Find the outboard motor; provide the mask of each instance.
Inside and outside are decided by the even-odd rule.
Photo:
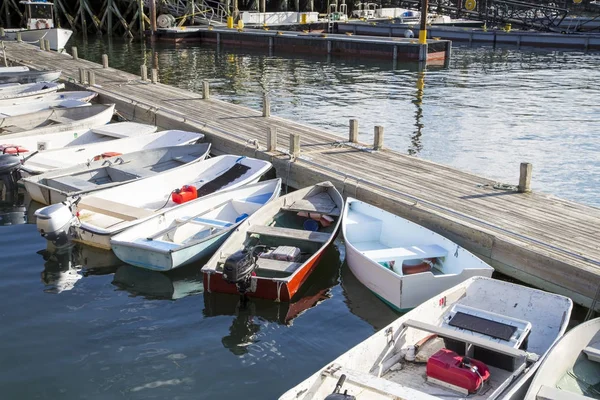
[[[347,391],[344,391],[344,393],[340,393],[342,387],[344,383],[346,378],[346,374],[342,374],[338,381],[334,390],[331,394],[325,397],[325,400],[356,400],[355,396],[347,394]]]
[[[231,284],[235,284],[241,296],[245,297],[246,292],[251,288],[251,278],[253,273],[257,267],[257,257],[255,252],[255,248],[247,248],[236,252],[229,256],[226,260],[223,267],[223,277],[226,282]]]
[[[22,165],[19,157],[8,154],[2,154],[0,157],[0,181],[2,182],[5,192],[4,196],[4,201],[13,203],[16,199],[18,190],[17,182],[21,179],[21,175],[20,170]]]
[[[77,219],[74,215],[70,206],[63,202],[44,207],[35,212],[37,228],[41,235],[41,236],[50,241],[57,246],[63,246],[69,242],[69,232],[71,227],[76,223]]]

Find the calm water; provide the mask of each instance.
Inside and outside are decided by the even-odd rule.
[[[202,262],[168,274],[145,271],[121,264],[111,254],[80,246],[60,253],[48,248],[33,225],[0,226],[0,317],[1,359],[0,390],[2,399],[198,399],[231,398],[272,399],[398,316],[360,285],[342,262],[345,253],[341,242],[331,249],[293,304],[253,301],[246,310],[239,309],[237,296],[204,295],[199,270]],[[229,52],[208,47],[157,47],[161,81],[195,90],[203,79],[210,79],[214,96],[259,109],[261,90],[271,91],[273,113],[345,134],[348,118],[360,118],[362,139],[368,141],[374,124],[384,124],[387,144],[398,150],[509,183],[516,183],[519,161],[534,163],[534,188],[598,206],[600,145],[595,137],[600,130],[600,56],[591,54],[456,48],[449,69],[427,69],[424,93],[417,90],[418,71],[410,66],[375,63],[363,64],[346,60],[268,57],[260,53]],[[136,73],[143,58],[152,59],[152,51],[136,43],[90,41],[78,44],[80,55],[98,61],[102,52],[109,52],[111,65]]]

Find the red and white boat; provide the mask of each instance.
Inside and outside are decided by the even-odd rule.
[[[325,250],[335,238],[339,228],[344,202],[340,194],[330,182],[325,182],[293,192],[270,202],[244,221],[212,257],[202,269],[204,290],[210,292],[237,294],[288,302],[314,270]]]

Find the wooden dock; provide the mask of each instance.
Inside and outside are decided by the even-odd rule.
[[[91,71],[96,87],[81,86],[98,92],[100,101],[115,103],[120,114],[132,120],[156,124],[162,128],[196,130],[204,133],[212,145],[215,153],[241,154],[272,161],[280,177],[292,187],[302,187],[326,180],[333,182],[343,195],[358,198],[419,223],[444,235],[477,255],[501,272],[541,288],[570,296],[578,304],[589,305],[600,284],[600,209],[578,204],[541,193],[521,193],[509,190],[495,190],[493,181],[445,166],[385,149],[373,151],[373,144],[350,143],[348,133],[326,131],[269,115],[269,108],[258,111],[210,98],[208,93],[198,94],[166,85],[142,81],[140,77],[91,62],[37,49],[30,45],[12,42],[6,43],[7,58],[10,62],[40,69],[62,69],[65,79],[73,83],[80,79],[80,69]],[[356,125],[351,123],[350,137],[355,139]],[[384,139],[381,128],[376,138]],[[516,176],[520,166],[512,166]]]

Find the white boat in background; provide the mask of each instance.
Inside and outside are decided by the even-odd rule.
[[[60,106],[60,102],[71,100],[75,100],[83,102],[89,102],[97,96],[97,92],[85,91],[72,91],[56,92],[56,90],[52,92],[37,94],[31,94],[27,96],[14,97],[10,98],[4,98],[0,97],[0,113],[9,114],[11,107],[22,106],[23,110],[27,110],[27,106],[35,110],[30,112],[39,111],[41,106],[48,108]],[[13,113],[12,115],[17,115]]]
[[[281,189],[281,179],[274,179],[240,187],[206,196],[186,203],[156,215],[149,219],[114,236],[110,242],[113,252],[124,262],[142,268],[161,271],[174,269],[206,257],[222,244],[233,231],[246,219],[267,203],[278,197]]]
[[[0,106],[0,118],[17,116],[27,114],[29,114],[40,111],[56,109],[64,109],[82,107],[87,107],[91,105],[89,102],[77,100],[56,100],[58,101],[44,102],[35,102],[31,104],[20,104],[8,106]]]
[[[106,125],[102,125],[96,128],[51,133],[47,133],[39,135],[24,135],[20,134],[0,135],[0,154],[13,154],[25,159],[34,152],[56,149],[72,146],[77,146],[143,135],[156,132],[157,127],[155,126],[130,122],[121,122]]]
[[[240,187],[257,181],[272,167],[270,162],[253,158],[225,155],[212,158],[144,179],[112,188],[102,190],[66,205],[61,203],[45,207],[36,211],[38,229],[47,240],[60,242],[70,235],[75,241],[110,250],[110,239],[113,235],[142,222],[157,214],[180,205],[174,198],[179,201],[179,197],[188,196],[192,198],[195,190],[197,198],[221,191]],[[167,133],[164,139],[173,137],[174,133]],[[155,140],[149,143],[153,145],[159,141]]]
[[[346,259],[350,269],[359,281],[390,306],[398,311],[406,311],[417,306],[433,296],[473,276],[492,277],[493,268],[453,242],[434,232],[410,221],[358,200],[349,198],[345,205],[342,228],[346,246]]]
[[[71,167],[78,164],[91,162],[97,159],[110,156],[115,153],[125,154],[132,152],[158,148],[162,147],[192,144],[203,138],[202,134],[184,131],[172,130],[155,133],[127,137],[126,134],[120,139],[54,149],[35,153],[23,159],[22,171],[27,175],[33,175],[61,168]]]
[[[537,372],[526,395],[525,400],[573,400],[600,399],[600,317],[583,323],[573,328],[553,346]]]
[[[23,84],[8,84],[0,86],[0,101],[8,99],[19,99],[33,97],[55,92],[64,89],[64,84],[52,82],[35,82],[37,83]]]
[[[0,74],[3,73],[21,72],[25,71],[29,71],[29,68],[25,66],[12,66],[10,67],[0,67]]]
[[[569,298],[507,282],[483,277],[473,277],[433,297],[354,347],[281,396],[282,400],[323,399],[334,392],[351,396],[358,400],[371,399],[413,399],[426,400],[439,399],[454,400],[458,398],[479,399],[522,399],[540,364],[551,347],[565,333],[572,309],[572,302]]]
[[[100,190],[153,176],[159,173],[204,160],[210,151],[210,144],[206,143],[178,146],[173,146],[133,152],[125,154],[120,154],[67,168],[60,169],[26,178],[21,181],[32,199],[42,204],[48,205],[64,201],[70,197],[89,195],[94,192]],[[119,124],[127,124],[128,132],[132,135],[150,134],[157,129],[153,126],[125,122]],[[115,139],[97,134],[102,139]],[[110,128],[117,124],[110,124],[105,127]],[[139,129],[130,125],[140,125]]]
[[[17,83],[24,84],[40,82],[53,82],[58,80],[61,75],[61,71],[19,71],[21,72],[0,73],[0,85],[9,84],[13,84]]]
[[[53,3],[46,1],[41,1],[22,1],[19,3],[25,5],[25,17],[27,18],[26,29],[5,29],[5,37],[11,40],[17,40],[17,33],[20,32],[22,41],[38,45],[40,40],[48,40],[50,45],[50,49],[59,52],[63,52],[68,41],[73,33],[71,30],[54,27],[53,12]]]
[[[0,141],[3,135],[10,135],[19,134],[19,136],[38,135],[68,131],[79,130],[86,130],[109,123],[113,117],[115,105],[94,104],[85,107],[65,108],[48,109],[31,113],[8,117],[0,117]]]

